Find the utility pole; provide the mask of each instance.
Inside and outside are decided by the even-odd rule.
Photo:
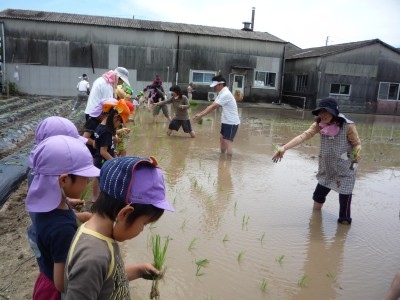
[[[329,38],[331,36],[327,36],[326,38],[326,42],[325,46],[328,46]]]

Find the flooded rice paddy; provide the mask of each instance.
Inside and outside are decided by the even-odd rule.
[[[287,153],[279,164],[272,164],[273,144],[282,144],[309,127],[313,119],[311,112],[279,109],[253,108],[240,108],[242,122],[235,140],[233,158],[229,160],[219,154],[220,112],[205,116],[203,124],[192,124],[197,135],[194,140],[181,131],[169,137],[165,134],[168,124],[161,114],[153,124],[151,114],[142,108],[137,115],[132,137],[129,142],[128,155],[146,156],[155,155],[165,172],[168,199],[174,205],[176,213],[166,212],[158,222],[146,228],[140,236],[123,244],[126,262],[152,261],[150,238],[155,233],[171,238],[166,261],[167,269],[165,278],[160,284],[161,299],[344,299],[381,299],[389,286],[395,273],[400,270],[400,152],[400,117],[345,114],[355,121],[363,144],[362,159],[358,167],[358,177],[354,191],[352,210],[353,224],[349,226],[337,224],[339,206],[337,193],[331,192],[321,212],[313,212],[311,195],[315,187],[319,145],[319,135]],[[132,299],[148,299],[152,282],[138,280],[131,283]],[[208,259],[208,264],[199,268],[195,262]],[[192,115],[205,107],[192,107]]]

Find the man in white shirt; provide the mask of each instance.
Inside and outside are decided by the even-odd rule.
[[[94,81],[92,89],[90,93],[85,111],[86,119],[88,119],[89,115],[96,107],[102,100],[112,98],[117,98],[117,86],[125,82],[130,87],[129,78],[129,73],[127,69],[122,67],[118,67],[114,70],[108,71]]]
[[[222,107],[220,141],[221,153],[227,153],[230,157],[233,153],[233,141],[238,129],[240,122],[237,105],[236,101],[232,94],[226,86],[226,82],[225,78],[220,75],[218,75],[212,78],[212,84],[209,86],[214,88],[214,91],[218,93],[218,95],[215,101],[205,109],[201,112],[195,115],[193,120],[196,122],[200,120],[204,116],[215,110],[220,107]]]
[[[72,107],[72,111],[76,110],[80,106],[83,101],[87,101],[90,90],[90,85],[88,81],[88,78],[86,74],[84,74],[80,77],[78,78],[82,79],[78,82],[77,87],[78,93],[77,100],[73,108]]]

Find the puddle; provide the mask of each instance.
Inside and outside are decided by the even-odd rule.
[[[242,122],[234,144],[234,156],[230,162],[220,156],[219,145],[220,113],[216,112],[205,117],[202,125],[192,124],[198,137],[192,139],[181,131],[169,137],[165,134],[168,124],[161,114],[155,124],[149,112],[141,109],[136,117],[137,125],[132,127],[135,135],[130,140],[129,155],[156,156],[166,175],[167,196],[176,209],[175,213],[167,213],[151,228],[146,228],[140,236],[123,244],[127,263],[153,261],[149,244],[151,233],[171,237],[166,261],[167,269],[165,280],[160,283],[161,299],[381,299],[399,268],[400,228],[399,216],[400,172],[400,117],[361,115],[346,115],[355,121],[363,142],[362,161],[359,166],[352,207],[353,224],[349,226],[338,225],[338,195],[332,191],[321,213],[313,213],[311,196],[315,187],[320,137],[316,136],[305,144],[287,152],[280,164],[272,164],[273,144],[282,144],[309,127],[313,119],[310,112],[256,108],[241,108],[240,113]],[[133,299],[148,299],[152,283],[142,280],[131,282]],[[201,270],[202,276],[196,276],[196,261],[207,258],[210,264]],[[192,115],[205,107],[194,107]]]

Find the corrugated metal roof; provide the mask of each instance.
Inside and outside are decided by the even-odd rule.
[[[51,12],[11,9],[7,9],[0,12],[0,19],[12,19],[36,21],[55,23],[84,24],[89,25],[113,27],[124,28],[128,28],[140,30],[159,31],[179,33],[184,33],[198,35],[204,35],[226,37],[274,42],[283,43],[287,42],[267,32],[246,31],[235,29],[178,23],[132,19],[111,17],[96,16],[72,14]]]
[[[327,46],[311,48],[306,49],[294,50],[287,51],[285,55],[285,59],[295,59],[315,57],[319,57],[328,56],[340,53],[359,48],[374,44],[379,43],[395,51],[400,53],[397,49],[385,43],[378,39],[369,40],[347,43]]]

